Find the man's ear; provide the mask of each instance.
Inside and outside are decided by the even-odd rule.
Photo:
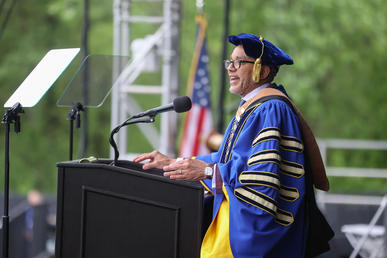
[[[267,80],[270,73],[270,67],[266,65],[262,65],[260,75],[260,80]]]

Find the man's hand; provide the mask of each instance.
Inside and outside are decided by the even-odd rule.
[[[145,153],[138,156],[133,159],[133,162],[140,162],[146,160],[150,160],[150,161],[144,164],[142,168],[145,170],[149,169],[154,168],[162,169],[163,167],[167,166],[176,161],[176,159],[174,159],[170,158],[163,154],[157,151],[154,151],[150,153]]]
[[[206,177],[204,172],[206,167],[210,165],[209,164],[205,162],[199,160],[189,159],[185,159],[185,160],[174,162],[168,165],[163,167],[164,172],[165,170],[164,176],[169,176],[171,180],[172,179],[177,180],[193,180],[197,181],[198,180],[205,179]]]

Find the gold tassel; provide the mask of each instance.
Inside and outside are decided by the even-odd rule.
[[[261,41],[262,45],[261,53],[260,57],[256,59],[254,65],[253,69],[252,78],[254,82],[259,82],[260,78],[260,74],[262,62],[262,58],[264,50],[264,39],[261,35],[259,39]]]
[[[253,81],[258,82],[259,82],[260,78],[261,64],[261,58],[257,58],[254,64],[252,77]]]

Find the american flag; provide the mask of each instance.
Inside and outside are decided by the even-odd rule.
[[[208,154],[209,151],[205,143],[208,136],[213,130],[210,96],[210,84],[208,66],[209,61],[206,44],[205,32],[207,24],[203,15],[197,17],[198,27],[198,31],[196,39],[195,50],[192,62],[190,76],[188,84],[189,94],[191,95],[192,103],[192,108],[187,114],[185,118],[183,130],[183,135],[180,148],[180,157],[191,157],[199,155]]]

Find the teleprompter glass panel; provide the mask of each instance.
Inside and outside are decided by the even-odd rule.
[[[63,107],[71,107],[78,103],[82,104],[85,107],[100,107],[104,102],[111,90],[114,84],[119,77],[122,70],[128,62],[128,57],[123,56],[101,55],[88,55],[83,61],[80,67],[57,102],[57,105]]]
[[[67,49],[55,49],[51,50],[47,53],[33,70],[26,78],[13,94],[4,105],[4,107],[11,107],[18,102],[24,107],[31,107],[35,106],[50,88],[81,50],[78,48],[69,48]]]

